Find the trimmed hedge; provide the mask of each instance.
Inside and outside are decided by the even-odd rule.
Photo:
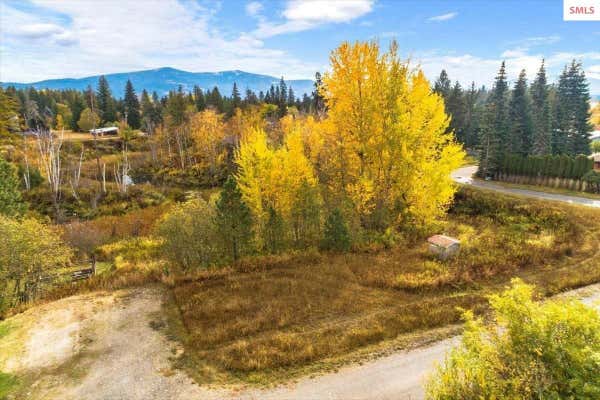
[[[576,157],[572,157],[565,155],[527,156],[523,156],[516,154],[507,154],[503,160],[502,170],[503,174],[519,175],[533,177],[541,177],[562,178],[580,180],[590,171],[593,170],[593,161],[583,154]]]

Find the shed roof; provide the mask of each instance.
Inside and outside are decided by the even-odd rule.
[[[447,248],[455,244],[459,244],[460,242],[459,240],[445,235],[436,235],[432,236],[427,239],[428,243],[433,244],[440,247]]]

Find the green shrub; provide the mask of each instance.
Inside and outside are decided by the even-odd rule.
[[[350,249],[351,243],[348,227],[340,210],[336,208],[330,213],[325,222],[324,233],[324,237],[322,243],[322,248],[326,250],[343,251],[347,251]]]
[[[476,319],[471,312],[465,312],[466,326],[461,345],[451,351],[443,365],[439,367],[427,385],[428,399],[452,399],[596,399],[600,398],[600,317],[594,309],[574,300],[557,300],[538,303],[533,300],[533,288],[516,279],[512,283],[512,287],[502,294],[489,297],[495,323],[487,324],[481,319]]]
[[[590,192],[596,193],[600,193],[600,173],[596,171],[589,171],[583,176],[582,180],[588,184],[587,190]]]
[[[69,264],[72,256],[71,249],[64,245],[57,229],[44,225],[33,219],[15,220],[0,215],[0,316],[4,308],[36,299],[42,294],[46,286],[58,269]]]
[[[186,271],[194,268],[205,267],[215,264],[218,260],[218,238],[215,223],[215,209],[204,200],[197,198],[176,206],[161,219],[156,232],[163,240],[162,249],[162,254],[175,265]]]

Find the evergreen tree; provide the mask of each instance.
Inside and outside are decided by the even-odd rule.
[[[524,68],[520,73],[513,90],[509,105],[509,110],[510,130],[506,148],[509,153],[514,153],[524,155],[529,155],[532,145],[532,126],[530,105],[530,101],[528,96],[526,74]]]
[[[451,82],[448,76],[446,71],[443,69],[438,77],[434,83],[433,91],[441,95],[445,100],[449,96],[451,89]]]
[[[81,91],[77,93],[68,103],[72,113],[72,116],[70,122],[69,128],[74,131],[79,131],[78,124],[77,124],[81,116],[81,114],[86,107],[86,104],[84,96]]]
[[[495,174],[499,169],[502,163],[502,158],[506,151],[506,145],[509,127],[508,118],[508,87],[505,68],[505,62],[503,61],[486,105],[484,120],[482,127],[480,142],[481,149],[479,169],[478,173],[482,176],[487,176]]]
[[[565,67],[559,79],[556,96],[553,125],[553,153],[558,154],[566,154],[573,155],[590,153],[590,135],[593,128],[589,122],[590,114],[590,99],[589,88],[581,64],[573,60],[571,64]]]
[[[280,214],[272,207],[269,207],[268,212],[268,218],[263,232],[264,238],[263,238],[267,251],[275,254],[281,252],[285,246],[285,226],[284,221]]]
[[[532,84],[530,90],[532,102],[531,101],[532,127],[532,154],[543,155],[552,153],[551,120],[551,113],[549,93],[545,68],[544,61],[543,62],[537,74],[536,78]]]
[[[0,156],[0,215],[5,215],[11,217],[18,216],[24,211],[25,207],[21,197],[21,194],[18,188],[19,186],[19,181],[16,169],[8,162],[4,158]]]
[[[193,96],[195,104],[196,110],[197,112],[203,111],[206,107],[206,102],[204,94],[202,90],[199,86],[195,85],[193,89]]]
[[[569,73],[573,82],[573,94],[574,98],[572,102],[573,106],[572,110],[574,130],[571,146],[571,155],[586,154],[590,154],[591,133],[594,129],[590,121],[591,116],[590,107],[590,98],[589,85],[586,79],[584,71],[581,64],[573,60]]]
[[[287,99],[287,105],[289,106],[293,106],[295,103],[295,95],[292,87],[290,86],[288,90]]]
[[[142,93],[141,100],[142,124],[142,129],[149,134],[153,134],[155,130],[161,122],[160,110],[157,108],[160,106],[160,102],[157,97],[153,101],[150,97],[145,88]]]
[[[94,109],[94,111],[98,113],[103,123],[109,122],[113,122],[117,119],[116,116],[114,100],[107,80],[103,75],[99,77],[98,86],[96,94],[97,100],[97,112],[95,107],[90,106],[90,109]]]
[[[247,105],[252,105],[257,104],[259,103],[259,99],[255,93],[252,91],[253,90],[247,89],[245,93],[244,103]],[[262,90],[260,93],[262,94]]]
[[[136,94],[133,86],[130,80],[127,80],[125,91],[124,102],[124,111],[127,123],[132,129],[139,129],[141,125],[140,107],[140,103]]]
[[[454,132],[455,136],[459,142],[464,144],[466,142],[465,133],[465,127],[466,107],[464,95],[460,82],[456,81],[454,86],[450,90],[445,101],[445,107],[446,111],[451,117],[449,129]]]
[[[250,242],[253,235],[252,230],[252,221],[250,209],[244,202],[240,191],[234,178],[230,176],[225,183],[216,204],[216,222],[217,232],[225,245],[226,251],[230,253],[233,260],[237,260],[249,251]]]
[[[315,77],[314,90],[312,94],[314,106],[314,112],[319,115],[325,111],[325,105],[324,98],[321,93],[323,85],[322,77],[320,73],[316,71]]]
[[[324,235],[322,243],[322,248],[326,250],[343,251],[347,251],[350,249],[351,243],[348,227],[340,210],[336,207],[328,216],[325,222],[324,231]]]
[[[480,96],[480,92],[475,88],[475,84],[473,81],[469,89],[465,94],[464,99],[465,114],[464,119],[464,143],[466,147],[472,147],[478,144],[481,113],[481,107],[478,107],[478,100]]]
[[[223,98],[220,93],[218,87],[215,86],[211,92],[210,93],[207,100],[207,105],[209,105],[215,108],[218,112],[222,113],[224,110],[224,103]]]
[[[232,101],[232,112],[235,108],[239,108],[241,105],[241,97],[236,83],[234,81],[232,92],[231,103]]]
[[[186,108],[186,100],[183,92],[181,87],[176,91],[171,91],[168,96],[165,108],[166,116],[170,117],[167,122],[170,127],[180,127],[187,121]]]

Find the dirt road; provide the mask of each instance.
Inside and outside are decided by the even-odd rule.
[[[600,200],[585,198],[581,197],[557,194],[531,190],[504,187],[489,181],[474,179],[473,176],[477,170],[477,166],[468,166],[456,170],[452,173],[452,177],[456,182],[504,193],[535,198],[539,199],[562,202],[600,208]]]
[[[205,392],[196,385],[183,372],[172,370],[170,358],[180,351],[178,344],[167,340],[157,328],[164,324],[160,316],[162,293],[158,288],[144,288],[107,294],[82,295],[64,299],[35,308],[16,318],[19,324],[19,318],[37,321],[28,328],[24,348],[0,366],[0,370],[21,376],[26,383],[15,399],[98,400],[203,399]]]
[[[171,369],[171,358],[181,351],[179,345],[166,339],[161,328],[164,323],[160,315],[162,292],[157,288],[146,288],[105,294],[84,295],[64,299],[30,310],[16,318],[15,323],[19,323],[19,318],[34,321],[28,329],[22,350],[14,353],[0,369],[26,378],[28,386],[16,397],[20,399],[75,400],[152,400],[173,399],[177,400],[284,399],[378,399],[423,399],[422,382],[435,362],[443,360],[445,352],[459,341],[457,337],[438,342],[429,346],[391,355],[360,365],[350,365],[334,373],[303,379],[293,384],[266,390],[251,389],[238,391],[201,388],[181,371]],[[599,308],[600,284],[569,293]]]

